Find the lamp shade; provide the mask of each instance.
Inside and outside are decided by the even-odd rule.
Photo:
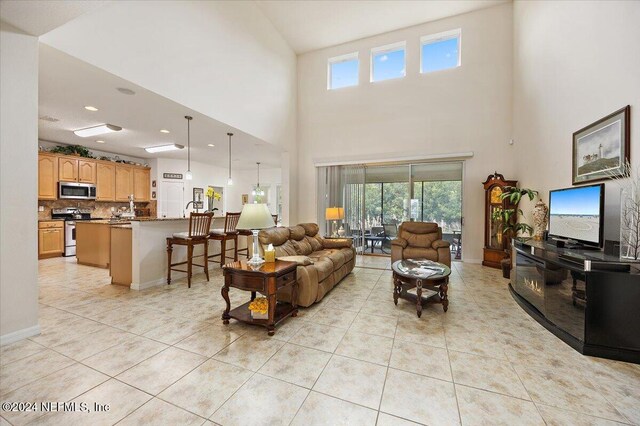
[[[344,219],[344,208],[340,207],[328,207],[330,208],[326,208],[325,215],[325,219],[328,220],[339,220]]]
[[[256,203],[252,204],[244,204],[240,217],[236,226],[237,229],[253,230],[269,228],[276,226],[272,216],[266,204],[261,204]]]

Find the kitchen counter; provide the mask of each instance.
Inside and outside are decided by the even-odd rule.
[[[171,221],[186,221],[190,219],[188,218],[177,217],[171,218],[164,218],[144,217],[138,217],[130,219],[131,221],[142,222],[152,222]],[[216,219],[218,218],[213,218]]]
[[[99,220],[92,220],[76,221],[76,224],[81,222],[81,223],[85,224],[94,225],[117,225],[128,224],[131,222],[128,220],[119,220],[115,221],[106,219],[101,219]]]

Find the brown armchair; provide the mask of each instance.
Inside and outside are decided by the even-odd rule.
[[[442,239],[442,230],[436,223],[422,222],[403,222],[398,229],[398,236],[391,243],[391,261],[395,262],[396,260],[416,258],[423,258],[439,262],[449,266],[451,265],[450,243]]]

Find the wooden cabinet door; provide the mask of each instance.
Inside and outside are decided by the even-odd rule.
[[[124,202],[128,201],[128,196],[134,193],[133,172],[133,168],[130,166],[116,165],[115,176],[115,200]]]
[[[96,172],[96,201],[115,201],[116,197],[115,185],[116,185],[116,164],[109,164],[97,163]]]
[[[64,228],[52,228],[48,229],[41,229],[38,231],[39,237],[39,257],[45,256],[62,254],[64,250]]]
[[[38,161],[38,199],[43,200],[57,200],[58,169],[58,157],[51,155],[43,154],[39,154]]]
[[[134,201],[141,201],[146,202],[150,201],[150,169],[135,168],[133,169],[134,183]]]
[[[97,164],[95,161],[85,160],[78,160],[78,182],[96,184],[96,176],[97,170],[96,168]]]
[[[59,157],[59,165],[58,169],[59,173],[59,181],[70,182],[77,182],[78,178],[78,159]]]

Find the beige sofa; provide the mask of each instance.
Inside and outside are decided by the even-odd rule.
[[[391,259],[392,263],[401,259],[412,259],[423,258],[442,263],[451,267],[451,262],[450,243],[442,239],[442,231],[437,223],[423,222],[404,222],[399,226],[397,238],[391,241]]]
[[[350,239],[325,239],[318,235],[318,225],[314,223],[304,223],[291,227],[280,227],[261,230],[259,234],[259,239],[261,254],[271,243],[275,249],[276,257],[280,259],[297,261],[298,296],[297,302],[299,306],[307,307],[320,300],[341,280],[353,270],[356,261],[355,250]],[[291,302],[291,287],[285,287],[278,292],[278,300]]]

